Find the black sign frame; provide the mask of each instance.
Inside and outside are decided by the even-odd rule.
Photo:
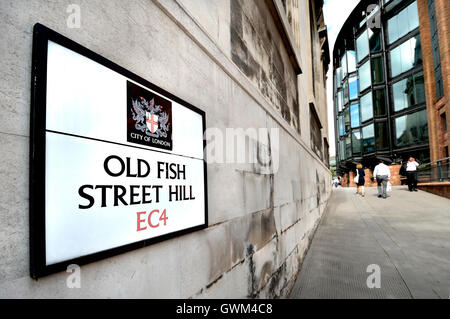
[[[204,202],[205,206],[204,217],[205,223],[201,225],[118,247],[72,259],[46,266],[45,210],[46,160],[46,107],[48,42],[51,41],[102,65],[131,80],[170,99],[199,114],[202,118],[202,130],[204,135],[206,128],[206,116],[205,112],[126,69],[62,35],[37,22],[33,29],[32,63],[31,82],[31,110],[30,133],[30,164],[29,205],[30,259],[30,276],[35,279],[66,270],[69,265],[75,264],[80,266],[148,246],[163,241],[208,228],[207,164],[203,158],[204,178]],[[151,149],[152,152],[171,153]],[[203,150],[206,146],[206,142],[203,138]]]

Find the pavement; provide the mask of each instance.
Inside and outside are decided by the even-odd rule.
[[[377,188],[366,188],[365,198],[355,194],[355,188],[342,188],[334,189],[324,216],[315,234],[311,245],[290,295],[291,299],[389,299],[393,298],[410,299],[450,299],[450,200],[422,191],[410,193],[406,187],[393,187],[387,199],[377,198]]]

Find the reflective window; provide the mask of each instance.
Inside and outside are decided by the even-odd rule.
[[[340,136],[343,136],[345,134],[344,129],[344,120],[343,115],[340,115],[338,120],[339,126],[339,132]]]
[[[362,97],[361,97],[360,101],[361,111],[361,121],[364,122],[373,118],[373,105],[372,92],[368,92],[367,94]]]
[[[347,51],[347,61],[348,73],[355,72],[356,70],[356,55],[355,51],[349,50],[351,51]]]
[[[346,158],[350,158],[352,156],[351,147],[351,138],[352,137],[348,136],[345,139],[345,146],[346,152],[345,150],[346,156]]]
[[[363,148],[363,152],[367,153],[375,151],[375,142],[374,125],[372,124],[362,128]]]
[[[342,141],[339,141],[339,146],[340,160],[344,160],[345,158],[345,146],[344,141],[340,140]]]
[[[337,68],[336,70],[336,74],[337,88],[341,88],[342,75],[342,71],[341,68]]]
[[[363,31],[361,35],[357,38],[356,42],[357,52],[358,63],[362,61],[369,53],[369,47],[367,31],[365,31],[367,30]]]
[[[375,134],[376,138],[375,141],[376,149],[379,150],[383,150],[389,148],[389,140],[387,123],[388,122],[385,121],[381,122],[376,122],[375,125]]]
[[[349,101],[349,95],[348,84],[348,80],[346,80],[344,81],[343,92],[343,97],[344,105],[346,105]]]
[[[428,142],[428,135],[427,116],[426,109],[418,112],[400,117],[395,119],[396,139],[396,144],[398,147],[402,147],[421,144]]]
[[[409,107],[425,102],[424,76],[422,71],[417,73],[397,82],[392,85],[394,111],[400,111]]]
[[[360,67],[358,71],[359,77],[359,83],[360,91],[362,91],[367,88],[371,85],[371,78],[370,65],[370,61],[367,61],[365,64]]]
[[[382,57],[376,57],[378,58],[371,59],[371,63],[372,77],[373,84],[378,84],[384,82],[384,70]]]
[[[359,104],[352,104],[350,107],[351,125],[352,128],[355,128],[360,126],[359,109]]]
[[[370,50],[371,53],[375,53],[381,51],[382,47],[381,36],[381,29],[375,28],[373,29],[368,29],[369,44]]]
[[[337,94],[337,98],[338,112],[341,112],[343,109],[343,100],[342,91],[338,91]]]
[[[348,73],[347,68],[347,62],[346,55],[345,53],[341,59],[342,78],[345,78]]]
[[[358,86],[357,77],[356,75],[349,77],[349,96],[350,100],[354,100],[358,98]]]
[[[385,91],[386,90],[383,89],[379,90],[374,90],[373,93],[373,98],[374,96],[373,103],[373,108],[374,116],[385,116],[386,114],[386,100]]]
[[[351,123],[350,122],[350,109],[348,108],[346,108],[344,112],[345,126],[345,134],[347,134],[350,130]]]
[[[404,43],[394,49],[390,53],[390,61],[392,77],[394,77],[413,68],[414,67],[422,64],[421,44],[419,35],[415,36]]]
[[[411,31],[415,29],[419,26],[418,11],[416,2],[414,2],[403,10],[400,13],[388,20],[388,29],[389,45],[404,36]]]
[[[361,134],[360,130],[353,130],[352,135],[352,150],[353,154],[360,154],[361,152]]]

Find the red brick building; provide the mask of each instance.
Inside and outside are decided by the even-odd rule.
[[[418,6],[422,47],[423,67],[424,72],[429,135],[430,155],[431,161],[435,161],[440,159],[449,157],[449,146],[450,140],[448,135],[447,128],[450,123],[448,117],[450,110],[450,11],[450,2],[447,0],[417,0]]]

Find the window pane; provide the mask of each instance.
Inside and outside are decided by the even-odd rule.
[[[364,122],[373,118],[373,113],[372,96],[372,92],[370,92],[360,98],[361,112],[361,121]]]
[[[347,74],[347,64],[346,55],[345,53],[341,59],[341,60],[342,76],[343,74],[342,78],[345,78]]]
[[[419,27],[419,20],[418,13],[418,9],[416,1],[414,1],[407,9],[408,13],[409,31],[411,31],[418,27]]]
[[[427,116],[426,109],[418,112],[400,117],[395,119],[396,137],[396,146],[401,147],[412,145],[421,144],[428,142],[428,135]]]
[[[415,29],[419,26],[418,11],[416,2],[414,2],[395,16],[388,20],[388,27],[389,45],[404,36],[408,33]]]
[[[341,83],[342,79],[342,73],[341,68],[337,68],[336,71],[337,84],[337,88],[341,88],[342,87]]]
[[[351,76],[349,79],[349,92],[350,100],[354,100],[358,98],[358,91],[357,80],[357,76]]]
[[[400,74],[409,70],[414,67],[422,64],[421,45],[419,36],[415,36],[401,45],[397,47],[391,51],[390,56],[392,78]]]
[[[337,96],[338,111],[341,112],[343,109],[343,100],[342,91],[338,91]]]
[[[379,122],[375,123],[376,149],[379,150],[383,150],[389,148],[389,143],[388,130],[386,121],[382,122]]]
[[[356,41],[357,51],[358,62],[361,62],[369,53],[369,48],[367,31],[365,30],[357,39]]]
[[[375,90],[374,93],[374,116],[385,116],[386,114],[386,103],[385,90],[383,89],[381,90]]]
[[[393,42],[399,38],[398,33],[398,25],[397,16],[394,16],[394,17],[388,20],[388,30],[389,44],[393,43]]]
[[[363,142],[363,150],[365,153],[372,152],[375,150],[375,142],[374,125],[372,124],[370,125],[365,127],[364,126],[362,130]]]
[[[365,64],[360,67],[358,71],[359,75],[359,79],[360,91],[362,91],[367,88],[371,85],[371,79],[370,64],[368,60]]]
[[[373,53],[381,51],[382,47],[381,46],[381,29],[373,28],[375,29],[368,29],[368,33],[369,41],[370,52]]]
[[[423,72],[419,72],[414,75],[414,92],[417,105],[418,104],[425,103],[425,96],[424,77]]]
[[[347,134],[350,130],[351,123],[350,122],[350,112],[349,108],[346,108],[344,112],[345,126],[345,134]]]
[[[425,102],[425,93],[423,72],[420,72],[407,78],[393,84],[392,87],[394,103],[394,111],[398,112],[409,107]]]
[[[373,84],[378,84],[384,82],[384,72],[383,61],[381,57],[379,57],[371,60],[372,69],[371,67],[372,73]]]
[[[343,95],[344,105],[346,105],[349,101],[349,97],[348,84],[348,80],[345,80],[344,82],[343,91]]]
[[[351,127],[354,128],[358,127],[360,126],[359,109],[359,105],[357,104],[352,104],[350,107],[351,123]]]
[[[356,55],[355,51],[351,50],[352,51],[347,51],[347,61],[348,73],[355,72],[356,70]]]
[[[346,158],[350,158],[352,156],[351,147],[351,140],[350,136],[347,136],[345,139],[346,156]]]
[[[345,132],[344,131],[344,122],[343,115],[342,115],[338,117],[340,118],[338,120],[339,124],[339,132],[340,136],[343,136]]]
[[[360,130],[354,130],[352,133],[352,148],[353,154],[360,154],[361,152],[361,134]]]

